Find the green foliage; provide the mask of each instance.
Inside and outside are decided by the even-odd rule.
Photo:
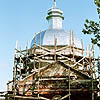
[[[81,31],[85,34],[93,34],[94,36],[94,38],[91,38],[91,42],[94,44],[97,44],[98,47],[100,47],[100,27],[98,23],[93,21],[89,21],[87,18],[85,22],[87,23],[84,24],[85,28]]]
[[[100,7],[100,0],[94,0],[95,4],[99,7]]]
[[[100,14],[100,0],[94,0],[94,2],[97,6],[98,7],[97,10],[98,14]]]
[[[97,11],[99,15],[100,13],[100,8],[97,8]]]
[[[100,24],[99,26],[100,23],[98,23],[94,21],[89,21],[87,18],[84,25],[85,28],[81,31],[85,34],[91,34],[95,36],[92,38],[91,37],[91,41],[94,45],[95,43],[99,48],[100,46]],[[97,11],[100,17],[100,0],[94,0],[94,1],[98,8],[97,7]],[[99,20],[100,20],[100,19],[99,18]]]

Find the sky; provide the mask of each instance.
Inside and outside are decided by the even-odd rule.
[[[28,40],[30,44],[31,42],[31,41],[34,36],[35,32],[37,33],[41,31],[39,30],[44,30],[48,28],[48,22],[46,21],[47,11],[48,9],[52,7],[53,3],[53,0],[0,0],[0,91],[6,91],[6,84],[8,80],[12,80],[12,76],[13,74],[12,70],[14,65],[14,50],[16,46],[16,41],[17,39],[19,46],[22,48],[20,49],[25,49]],[[94,3],[94,0],[57,0],[57,7],[63,10],[64,14],[63,14],[65,18],[63,22],[63,28],[66,30],[73,30],[75,34],[79,39],[83,39],[84,47],[85,48],[89,45],[91,36],[82,34],[82,30],[84,26],[85,19],[87,18],[91,20],[99,21],[98,15],[96,9],[97,9]],[[100,49],[96,46],[95,47],[95,56],[97,57],[99,54],[100,53]]]

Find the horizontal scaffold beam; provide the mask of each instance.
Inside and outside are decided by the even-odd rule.
[[[23,96],[19,96],[15,95],[17,96],[11,95],[6,95],[11,98],[12,98],[25,99],[38,100],[51,100],[49,99],[48,99],[44,97],[33,97]]]

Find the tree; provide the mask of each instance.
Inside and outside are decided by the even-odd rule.
[[[91,42],[94,44],[96,44],[99,48],[100,46],[100,24],[99,26],[100,23],[100,21],[99,22],[99,24],[98,22],[92,21],[90,19],[90,22],[87,18],[84,25],[85,28],[81,31],[85,34],[93,34],[94,36],[95,37],[91,38]],[[97,6],[97,11],[99,16],[99,21],[100,20],[100,6],[100,0],[94,0],[94,2]]]
[[[100,0],[94,0],[94,2],[99,8],[100,6]]]

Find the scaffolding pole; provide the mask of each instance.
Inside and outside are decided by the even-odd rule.
[[[70,88],[70,67],[69,67],[69,70],[68,68],[69,72],[69,77],[68,75],[69,79],[69,100],[71,100],[71,98],[70,93],[71,95]],[[72,66],[71,65],[71,62],[69,60],[69,66]]]
[[[41,63],[39,59],[39,63],[38,72],[38,99],[40,96],[40,65]]]
[[[98,71],[99,83],[99,97],[100,95],[100,57],[98,55]]]

